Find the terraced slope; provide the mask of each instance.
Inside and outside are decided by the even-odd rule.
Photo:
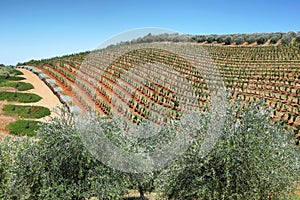
[[[203,73],[195,70],[189,60],[193,60],[193,55],[184,55],[189,59],[158,49],[142,49],[135,51],[130,51],[123,55],[108,55],[106,60],[104,56],[105,50],[99,51],[98,57],[92,59],[97,62],[88,68],[81,66],[88,53],[84,53],[65,57],[25,63],[39,68],[57,80],[60,85],[73,96],[77,98],[80,107],[85,108],[95,106],[99,112],[108,115],[114,112],[119,112],[133,121],[138,122],[144,118],[148,118],[162,124],[165,119],[164,113],[154,112],[153,106],[158,105],[169,110],[167,118],[173,117],[178,118],[186,110],[185,105],[206,109],[210,100],[207,84],[203,79]],[[233,99],[237,99],[247,102],[252,102],[262,98],[266,100],[267,104],[275,109],[272,119],[279,120],[295,129],[295,133],[299,132],[300,118],[300,45],[296,43],[291,45],[265,46],[229,46],[192,44],[205,49],[210,55],[221,74],[224,82]],[[187,78],[196,91],[193,98],[198,100],[189,102],[182,102],[178,95],[173,95],[179,89],[184,90],[182,80],[176,80],[176,76],[171,74],[175,71]],[[166,85],[158,84],[162,81],[150,79],[156,73],[158,79],[168,78]],[[117,56],[113,63],[107,64],[111,56]],[[190,48],[191,43],[179,44]],[[132,71],[130,76],[124,76],[128,70]],[[122,102],[124,106],[116,106],[116,102]]]

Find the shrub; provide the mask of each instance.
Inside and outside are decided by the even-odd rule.
[[[256,37],[254,35],[250,35],[246,40],[247,43],[248,41],[248,44],[252,44],[252,43],[256,42]]]
[[[212,36],[209,36],[207,39],[207,43],[211,43],[216,39]]]
[[[234,41],[234,43],[235,41],[237,45],[239,45],[243,43],[244,43],[245,40],[244,37],[240,37],[242,36],[235,38]]]
[[[216,38],[217,43],[221,43],[225,42],[225,36],[223,35],[221,35]]]
[[[287,34],[292,37],[292,38],[297,36],[297,34],[293,31],[289,31]]]
[[[292,40],[292,35],[290,34],[285,34],[284,36],[283,34],[282,40],[282,44],[290,44]]]
[[[196,36],[196,39],[197,43],[201,43],[206,41],[207,40],[206,36]]]
[[[293,195],[295,181],[299,181],[299,151],[295,145],[290,141],[289,134],[284,128],[277,124],[271,123],[269,117],[270,111],[261,108],[262,105],[256,104],[252,104],[249,108],[241,109],[239,105],[229,109],[223,129],[223,135],[218,140],[212,151],[207,156],[202,157],[200,152],[201,148],[201,140],[197,139],[192,144],[189,151],[184,156],[161,173],[160,178],[157,182],[162,193],[165,197],[177,199],[267,199],[271,193],[275,199],[289,199],[289,195]],[[207,124],[207,119],[199,119],[203,125]]]
[[[225,38],[225,45],[230,45],[232,42],[232,38],[233,37],[229,36]]]
[[[41,129],[38,134],[40,146],[39,144],[40,159],[43,160],[45,171],[50,178],[44,183],[47,187],[44,192],[45,196],[50,199],[60,199],[89,198],[93,196],[100,198],[115,198],[124,193],[127,188],[126,176],[114,169],[107,167],[90,154],[82,142],[80,134],[77,131],[70,115],[66,113],[63,115],[62,119],[57,119],[52,122],[41,127]]]
[[[7,171],[8,175],[4,174],[7,178],[4,189],[3,199],[88,199],[92,197],[96,197],[100,199],[115,199],[119,196],[127,191],[127,180],[124,174],[104,165],[89,153],[82,142],[79,133],[77,133],[73,122],[68,113],[59,119],[53,119],[52,123],[43,124],[38,133],[38,140],[32,140],[25,137],[12,141],[9,146],[15,150],[6,150],[11,152],[9,157],[13,160]]]
[[[281,34],[275,34],[271,37],[270,42],[272,44],[276,44],[279,40],[280,38],[281,40]]]
[[[258,44],[260,45],[266,43],[268,39],[267,35],[263,35],[259,37],[258,36],[257,43]]]

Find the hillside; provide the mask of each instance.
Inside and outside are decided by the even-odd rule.
[[[117,112],[137,123],[146,118],[162,124],[165,120],[163,114],[158,112],[151,112],[151,105],[158,104],[169,110],[168,117],[180,118],[180,114],[186,108],[175,105],[184,103],[171,95],[173,91],[159,84],[144,84],[142,87],[135,85],[140,78],[146,80],[150,72],[146,70],[134,75],[133,79],[126,82],[126,87],[119,86],[117,81],[122,75],[122,70],[128,70],[133,65],[142,65],[160,62],[172,68],[162,69],[169,72],[175,69],[188,76],[195,77],[189,80],[195,89],[198,102],[184,102],[202,109],[207,109],[210,96],[207,86],[203,81],[203,77],[193,71],[189,63],[175,55],[158,50],[133,51],[119,57],[107,70],[102,67],[106,61],[100,55],[96,68],[84,68],[81,64],[88,58],[89,52],[31,62],[21,64],[37,67],[50,77],[56,80],[58,85],[63,88],[65,94],[71,96],[80,108],[85,109],[95,106],[100,113],[107,115]],[[226,87],[230,94],[230,99],[237,99],[247,103],[257,101],[261,98],[265,100],[267,105],[275,109],[271,117],[275,120],[280,120],[295,130],[295,134],[299,133],[300,121],[300,45],[296,35],[289,33],[283,35],[275,42],[270,42],[277,34],[268,34],[263,42],[257,42],[265,35],[256,35],[251,46],[242,41],[240,46],[235,43],[217,45],[219,36],[205,36],[206,40],[199,40],[204,36],[189,36],[192,41],[182,43],[180,39],[188,36],[177,36],[177,44],[182,46],[197,45],[208,52],[219,70]],[[150,42],[161,40],[159,36],[149,35],[141,39],[119,44],[124,47],[141,44],[151,38]],[[116,106],[114,98],[116,98],[130,109],[126,110]],[[289,45],[279,44],[291,35],[296,37],[289,39]],[[168,35],[169,41],[158,42],[164,45],[175,39],[172,35]],[[231,35],[232,38],[241,38],[241,35]],[[160,73],[161,69],[154,69],[153,73]],[[244,36],[245,41],[254,36]],[[160,77],[169,77],[161,72]],[[177,84],[173,79],[170,84]],[[109,48],[116,48],[119,46],[113,46]],[[89,102],[94,101],[94,106]],[[226,39],[230,36],[222,36]],[[150,56],[152,60],[146,59]]]

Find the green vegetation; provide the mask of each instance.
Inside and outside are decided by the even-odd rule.
[[[201,43],[205,42],[211,44],[215,41],[220,44],[225,42],[225,46],[226,45],[231,44],[233,40],[235,42],[239,45],[243,43],[242,41],[245,41],[251,44],[255,42],[259,45],[265,44],[269,39],[271,44],[276,44],[282,38],[282,44],[284,45],[292,43],[292,39],[297,37],[300,35],[291,31],[287,33],[282,32],[268,33],[261,33],[239,34],[225,34],[219,35],[215,34],[205,35],[189,35],[183,34],[181,35],[177,33],[173,34],[161,34],[155,35],[149,34],[141,38],[135,39],[131,41],[123,42],[120,43],[121,45],[141,43],[160,42],[164,41],[173,42],[194,42]],[[227,38],[227,42],[224,41],[226,41]]]
[[[0,142],[0,198],[5,199],[89,199],[93,197],[100,199],[137,199],[133,197],[125,198],[130,191],[138,191],[143,194],[147,191],[153,191],[163,199],[219,199],[224,200],[235,199],[239,200],[248,199],[268,199],[272,193],[273,199],[298,199],[294,194],[294,183],[299,181],[299,149],[290,142],[290,133],[278,123],[271,122],[269,118],[270,111],[262,104],[251,104],[247,109],[237,103],[228,109],[222,135],[212,150],[204,158],[201,153],[202,137],[207,134],[208,125],[211,121],[208,112],[198,117],[199,123],[196,127],[193,123],[191,130],[197,130],[197,135],[184,155],[160,171],[153,173],[124,173],[103,164],[88,151],[80,139],[85,135],[77,130],[71,115],[63,112],[61,119],[55,119],[50,123],[42,124],[37,133],[37,140],[24,137],[11,140],[7,139]],[[136,139],[118,128],[118,122],[104,118],[94,119],[99,122],[106,136],[121,148],[127,151],[139,153],[146,152],[165,143],[164,138],[171,139],[173,135],[172,128],[150,138]],[[87,127],[88,131],[93,130],[94,127]]]
[[[25,78],[24,77],[12,76],[8,74],[6,75],[0,75],[0,82],[3,81],[16,81],[25,80]]]
[[[4,91],[0,91],[0,100],[6,100],[12,102],[14,101],[24,103],[37,102],[42,99],[41,98],[41,97],[35,94],[27,93],[9,92]]]
[[[0,87],[10,87],[15,88],[19,91],[24,91],[29,90],[34,88],[32,84],[23,82],[19,82],[7,81],[0,81]]]
[[[274,199],[290,199],[295,190],[294,185],[295,181],[299,181],[299,149],[291,141],[291,133],[287,131],[279,125],[270,122],[269,117],[270,111],[261,108],[259,104],[253,104],[248,108],[242,109],[240,105],[236,105],[229,110],[226,118],[222,136],[218,140],[212,151],[205,157],[201,157],[201,140],[195,140],[190,149],[183,157],[162,172],[160,178],[157,182],[157,186],[165,197],[175,199],[263,199],[267,199],[271,193]],[[202,124],[207,124],[209,119],[203,119]]]
[[[23,135],[30,136],[34,136],[36,135],[35,132],[36,131],[39,129],[39,124],[40,122],[28,120],[18,120],[14,122],[13,122],[6,126],[7,129],[9,129],[10,133],[11,134],[19,136],[25,136]]]
[[[25,137],[14,140],[5,140],[0,143],[0,161],[2,161],[0,167],[0,177],[6,177],[0,180],[0,199],[88,199],[95,196],[99,199],[116,199],[127,192],[127,187],[126,174],[117,171],[106,166],[100,162],[90,154],[82,143],[80,136],[68,118],[62,119],[58,119],[50,123],[42,125],[37,135],[38,141],[29,139]]]
[[[41,118],[47,116],[51,114],[49,109],[44,107],[38,106],[27,106],[17,105],[13,105],[9,104],[11,105],[5,105],[3,108],[3,110],[5,115],[10,115],[19,116],[23,118]]]
[[[7,74],[16,76],[18,75],[22,75],[24,74],[20,71],[11,67],[6,67],[5,65],[1,64],[0,65],[0,75],[7,75]]]
[[[13,75],[16,76],[21,75],[25,75],[20,71],[16,69],[10,68],[8,69],[8,73]]]

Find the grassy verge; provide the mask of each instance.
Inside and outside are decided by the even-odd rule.
[[[7,75],[5,74],[16,75],[14,76],[19,75],[24,75],[22,72],[16,69],[8,67],[0,67],[0,75]]]
[[[23,118],[41,118],[47,116],[51,114],[49,109],[44,107],[38,106],[27,106],[17,105],[13,105],[9,104],[11,105],[5,105],[3,108],[4,114],[7,115],[19,116]]]
[[[18,120],[14,122],[13,122],[6,126],[6,127],[10,132],[10,134],[13,134],[19,136],[26,136],[24,135],[30,136],[34,136],[36,135],[35,131],[39,129],[39,125],[37,125],[41,122],[26,120]]]
[[[10,69],[9,72],[11,74],[16,75],[14,76],[20,75],[24,75],[22,72],[16,69]]]
[[[7,81],[0,81],[0,87],[11,87],[15,88],[19,91],[24,91],[29,90],[34,88],[32,84],[23,82],[19,82]]]
[[[25,80],[25,78],[23,77],[12,76],[0,75],[0,81],[16,81]]]
[[[9,92],[4,91],[0,91],[0,100],[6,100],[11,102],[14,101],[24,103],[37,102],[42,99],[41,97],[35,94],[27,93]]]

